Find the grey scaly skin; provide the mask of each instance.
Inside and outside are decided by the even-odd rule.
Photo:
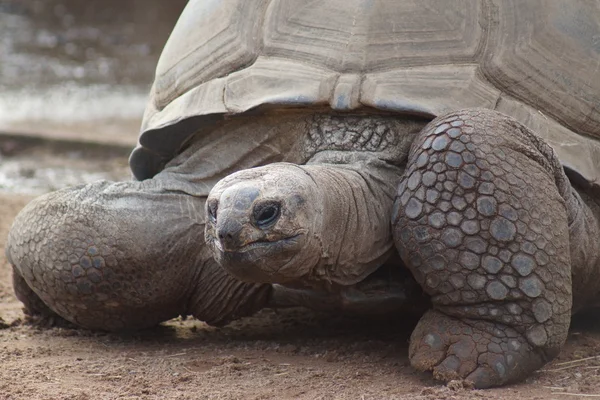
[[[17,219],[9,237],[8,255],[16,270],[16,281],[34,290],[16,288],[27,304],[39,304],[38,295],[51,310],[81,325],[103,329],[140,328],[180,313],[189,313],[209,322],[224,322],[267,306],[318,305],[321,299],[332,303],[321,307],[327,310],[380,308],[384,303],[392,315],[402,318],[398,304],[420,300],[397,285],[368,284],[379,264],[389,264],[394,242],[406,266],[431,299],[432,309],[425,313],[411,337],[410,360],[417,369],[432,370],[439,379],[467,378],[478,387],[496,386],[521,379],[556,355],[566,338],[571,313],[595,301],[600,270],[600,206],[584,190],[572,187],[552,149],[517,121],[496,112],[476,109],[452,113],[428,123],[396,116],[302,114],[244,121],[247,136],[229,126],[204,141],[196,141],[151,181],[109,185],[101,183],[44,197],[26,208]],[[228,169],[216,160],[225,148],[206,146],[215,141],[228,144],[227,132],[246,144],[233,147],[226,159],[243,168],[272,164],[237,172],[216,183]],[[210,255],[226,270],[250,283],[242,283],[220,270]],[[367,296],[354,296],[348,289],[363,288]],[[93,283],[94,268],[103,272],[102,279]],[[104,282],[119,286],[103,293]]]
[[[395,241],[401,255],[417,280],[432,299],[433,308],[424,315],[412,335],[409,352],[412,365],[421,370],[433,370],[434,376],[443,380],[466,378],[479,387],[490,387],[520,380],[557,355],[567,336],[571,313],[596,302],[600,272],[600,206],[586,192],[571,185],[551,147],[514,119],[492,111],[475,109],[456,112],[432,121],[413,143],[406,172],[399,186],[393,219]]]

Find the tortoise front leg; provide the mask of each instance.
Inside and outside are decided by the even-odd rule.
[[[420,370],[433,370],[435,377],[442,380],[465,378],[480,388],[495,386],[522,379],[557,355],[566,339],[570,321],[572,302],[571,261],[569,227],[582,209],[552,149],[517,121],[493,111],[476,109],[457,112],[437,119],[424,128],[412,147],[407,171],[399,186],[393,218],[395,240],[402,257],[426,292],[432,296],[433,308],[422,317],[411,338],[409,354],[412,365]]]
[[[29,313],[52,317],[54,313],[73,323],[87,328],[114,331],[146,328],[179,315],[192,315],[211,324],[219,325],[254,312],[266,306],[271,286],[241,282],[225,272],[213,259],[204,242],[204,209],[205,197],[190,195],[181,190],[174,179],[164,179],[160,173],[156,178],[147,181],[114,183],[100,182],[47,194],[31,202],[17,217],[9,234],[6,253],[14,272],[15,291]]]

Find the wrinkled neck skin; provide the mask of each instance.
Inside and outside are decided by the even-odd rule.
[[[297,166],[310,176],[319,193],[314,200],[320,202],[324,214],[315,216],[313,235],[313,252],[319,256],[315,263],[311,264],[306,279],[312,287],[324,286],[330,291],[336,286],[348,287],[361,281],[383,264],[394,252],[391,230],[391,215],[394,195],[399,181],[404,171],[410,147],[414,138],[428,121],[406,116],[380,116],[368,115],[316,115],[305,128],[307,132],[298,149],[298,153],[308,155],[304,164]]]
[[[310,253],[319,255],[312,266],[307,276],[310,286],[351,285],[361,281],[385,262],[394,250],[391,232],[391,213],[395,189],[402,173],[402,169],[385,162],[368,153],[352,153],[336,151],[326,151],[317,154],[307,164],[299,167],[311,177],[318,191],[318,198],[322,205],[322,215],[315,215],[311,241],[315,251]]]

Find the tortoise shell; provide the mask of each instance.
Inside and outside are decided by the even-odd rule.
[[[433,117],[461,108],[484,107],[508,114],[525,124],[552,145],[566,169],[581,182],[598,189],[600,185],[600,1],[534,0],[459,0],[449,3],[444,0],[232,0],[190,0],[162,52],[142,125],[139,145],[132,154],[129,164],[138,180],[152,177],[177,153],[185,139],[227,115],[242,113],[263,105],[286,107],[326,107],[339,111],[366,109]]]

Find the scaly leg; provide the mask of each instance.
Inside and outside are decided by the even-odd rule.
[[[438,118],[425,127],[412,146],[407,171],[399,186],[393,216],[395,242],[402,257],[426,292],[432,296],[433,309],[424,315],[412,335],[409,354],[412,365],[421,370],[433,370],[435,377],[442,380],[465,378],[480,388],[499,385],[522,379],[557,355],[567,337],[572,307],[571,260],[569,226],[577,219],[582,207],[551,147],[514,119],[490,110],[475,109],[460,111]]]

